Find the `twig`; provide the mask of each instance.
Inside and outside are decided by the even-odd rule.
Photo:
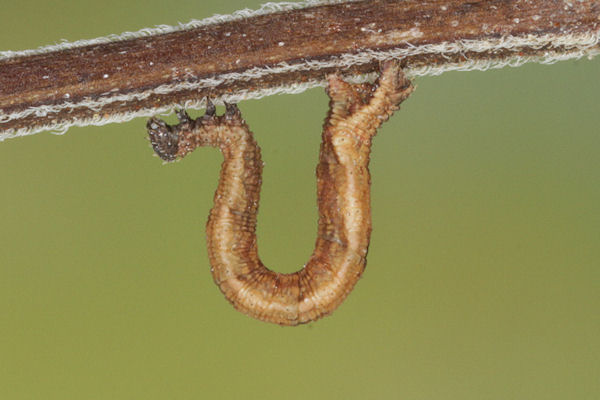
[[[357,78],[367,79],[381,61],[394,58],[400,59],[409,77],[440,74],[445,71],[495,68],[532,61],[548,63],[571,58],[592,57],[600,52],[600,2],[596,0],[490,0],[486,1],[466,0],[407,0],[313,1],[302,3],[267,4],[257,11],[245,10],[229,16],[219,16],[175,27],[162,27],[91,40],[67,43],[19,52],[0,52],[0,140],[50,130],[65,131],[69,126],[100,125],[168,111],[174,107],[202,107],[204,97],[209,96],[217,102],[233,102],[280,93],[294,93],[322,84],[326,75],[336,70]]]

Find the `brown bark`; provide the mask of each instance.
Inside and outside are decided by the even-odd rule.
[[[473,0],[421,1],[364,0],[354,2],[320,6],[259,16],[170,33],[41,54],[11,58],[0,61],[0,117],[44,105],[68,105],[55,112],[33,114],[0,122],[0,132],[13,132],[18,129],[57,125],[78,120],[100,119],[141,109],[155,109],[209,96],[214,99],[229,94],[275,87],[315,79],[321,80],[338,67],[315,67],[309,70],[263,75],[257,78],[231,79],[214,87],[199,89],[181,89],[165,93],[154,93],[112,102],[92,108],[82,104],[83,100],[95,101],[110,96],[143,93],[159,86],[185,82],[189,83],[223,74],[273,66],[283,62],[293,65],[310,61],[328,61],[345,54],[360,53],[443,43],[454,43],[461,40],[486,40],[507,37],[539,37],[543,35],[567,36],[588,33],[597,35],[600,24],[600,1],[588,0],[567,2],[560,0],[500,0],[478,1]],[[426,65],[440,65],[472,59],[502,59],[516,55],[543,55],[549,47],[520,47],[447,54],[432,52],[409,56],[402,60],[403,66],[411,68]],[[353,74],[377,70],[378,60],[346,65],[344,73]],[[552,51],[569,51],[569,45],[552,47]]]

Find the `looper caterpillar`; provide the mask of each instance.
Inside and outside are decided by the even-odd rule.
[[[324,125],[317,175],[317,190],[319,214],[318,233],[314,252],[303,269],[291,274],[276,273],[266,268],[259,259],[255,232],[263,164],[258,146],[236,105],[228,105],[224,116],[216,116],[214,105],[210,103],[204,116],[193,121],[185,111],[178,112],[180,124],[171,126],[155,118],[149,120],[147,126],[154,150],[166,162],[183,157],[199,146],[217,146],[224,156],[219,182],[207,226],[208,250],[213,278],[225,296],[239,311],[258,319],[283,325],[294,325],[311,322],[333,312],[348,295],[364,271],[371,230],[369,161],[371,142],[378,128],[413,91],[413,86],[404,76],[397,62],[388,62],[383,65],[379,79],[375,84],[349,84],[336,75],[329,75],[327,91],[330,98],[330,109]]]

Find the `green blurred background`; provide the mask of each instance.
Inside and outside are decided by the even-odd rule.
[[[371,154],[373,230],[367,271],[353,293],[333,316],[307,326],[284,328],[255,321],[233,310],[212,282],[206,255],[204,226],[217,182],[221,156],[215,149],[200,149],[183,162],[165,166],[153,155],[145,138],[144,119],[101,127],[73,128],[62,137],[45,133],[0,143],[0,399],[196,399],[200,398],[321,399],[600,399],[600,79],[600,59],[564,62],[551,66],[534,65],[486,72],[458,72],[418,79],[416,92],[378,134]],[[315,168],[327,98],[321,88],[298,95],[286,95],[241,103],[241,108],[262,147],[266,164],[259,225],[260,254],[267,265],[281,272],[292,272],[304,263],[312,251],[316,231]],[[58,1],[25,0],[4,3],[0,15],[0,50],[15,50],[165,24],[258,6],[261,1]]]

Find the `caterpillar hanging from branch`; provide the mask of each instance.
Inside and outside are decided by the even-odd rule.
[[[332,313],[347,297],[364,271],[371,230],[369,158],[372,141],[378,128],[413,91],[413,86],[403,73],[397,61],[382,64],[379,80],[373,84],[349,84],[337,75],[329,75],[327,91],[330,98],[330,108],[324,124],[317,174],[317,194],[319,215],[317,240],[313,254],[302,270],[289,274],[277,273],[265,267],[258,256],[256,226],[263,164],[259,147],[236,105],[227,104],[225,115],[217,116],[214,105],[209,102],[204,116],[194,120],[184,111],[178,111],[179,124],[172,126],[156,118],[150,118],[147,127],[152,145],[156,153],[166,162],[182,158],[199,146],[219,147],[224,157],[219,182],[207,225],[207,242],[212,275],[219,288],[236,309],[257,319],[282,325],[296,325],[310,322]]]

